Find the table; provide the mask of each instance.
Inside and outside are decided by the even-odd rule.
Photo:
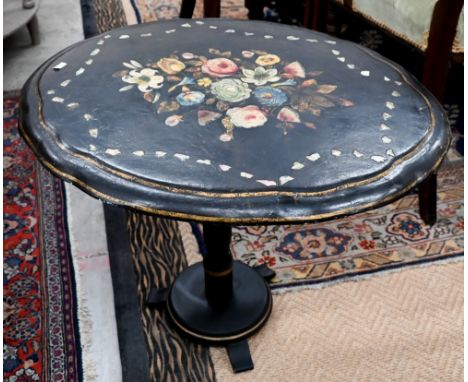
[[[25,25],[27,26],[33,45],[39,44],[40,37],[39,34],[39,29],[37,17],[37,13],[40,4],[40,0],[35,0],[33,9],[24,9],[22,0],[11,0],[3,3],[4,4],[3,15],[4,24],[3,29],[3,38],[10,36],[20,28]]]
[[[29,79],[22,92],[20,131],[42,163],[54,173],[104,201],[167,217],[203,222],[204,234],[208,252],[202,263],[190,267],[179,276],[168,291],[152,291],[152,302],[164,301],[173,322],[181,331],[199,340],[227,344],[235,371],[253,368],[245,339],[260,328],[267,320],[272,308],[272,299],[267,283],[255,270],[232,259],[229,249],[231,224],[277,224],[322,220],[355,213],[387,203],[419,185],[420,211],[424,221],[431,225],[436,219],[436,171],[449,147],[450,137],[447,120],[439,103],[405,70],[375,53],[349,42],[338,40],[327,35],[293,27],[263,22],[204,19],[167,21],[122,28],[76,44],[48,60]]]

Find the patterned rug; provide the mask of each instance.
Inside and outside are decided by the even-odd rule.
[[[4,345],[3,380],[11,382],[28,381],[78,381],[81,375],[79,338],[77,327],[73,272],[68,247],[62,182],[55,178],[38,164],[18,133],[18,117],[19,97],[18,93],[5,93],[3,102],[4,118],[3,140],[4,198],[3,202],[4,216],[4,245],[3,280],[4,284],[3,337]]]
[[[414,193],[382,208],[345,218],[318,224],[272,226],[252,226],[238,227],[233,230],[232,252],[234,257],[251,265],[266,264],[278,274],[272,281],[273,288],[330,282],[377,272],[439,260],[446,260],[463,255],[464,245],[463,162],[458,158],[451,162],[447,162],[438,175],[438,219],[436,224],[431,227],[425,225],[419,217],[418,208],[418,196]],[[457,154],[452,150],[453,157],[457,158]]]

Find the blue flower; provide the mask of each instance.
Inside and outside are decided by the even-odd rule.
[[[270,86],[262,86],[264,87],[259,87],[254,90],[253,94],[262,105],[269,106],[278,106],[284,104],[288,99],[286,94],[282,91],[274,88]]]
[[[418,222],[410,220],[405,220],[400,223],[400,229],[406,232],[411,235],[413,235],[418,234],[421,230],[421,226]]]
[[[179,103],[184,106],[190,106],[199,104],[203,102],[205,97],[205,96],[202,92],[194,91],[189,91],[181,93],[176,97],[176,98]]]

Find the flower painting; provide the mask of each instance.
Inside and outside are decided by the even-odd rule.
[[[158,72],[155,70],[147,68],[140,70],[133,70],[127,75],[122,78],[123,81],[128,83],[137,85],[139,90],[143,92],[147,92],[151,89],[158,89],[163,86],[164,78],[163,76],[156,74]]]
[[[207,56],[190,52],[174,53],[168,57],[164,57],[144,65],[134,59],[122,64],[128,69],[118,73],[126,84],[119,91],[128,91],[136,87],[143,95],[143,99],[155,105],[156,113],[164,115],[165,125],[169,127],[181,126],[188,119],[183,116],[193,112],[200,127],[217,124],[219,128],[219,139],[223,142],[233,141],[235,129],[253,129],[265,126],[268,121],[276,121],[276,125],[287,135],[288,130],[301,125],[306,128],[315,128],[317,120],[324,109],[335,107],[353,107],[353,102],[335,95],[336,85],[319,82],[320,71],[307,70],[300,61],[286,61],[276,54],[255,50],[244,50],[239,57],[233,57],[230,51],[222,52],[217,49],[210,49]]]
[[[232,103],[237,103],[250,98],[251,90],[248,85],[244,82],[238,79],[230,79],[224,79],[214,82],[211,86],[211,93],[217,97],[220,100]]]
[[[237,107],[228,109],[226,113],[233,125],[237,127],[248,128],[253,128],[261,126],[265,124],[267,120],[267,114],[257,106],[253,105],[249,105],[244,107]]]
[[[206,73],[213,77],[228,77],[233,75],[237,72],[239,68],[234,62],[229,59],[223,58],[215,58],[206,61],[202,64],[201,68],[202,72]]]

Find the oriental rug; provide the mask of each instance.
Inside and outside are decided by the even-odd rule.
[[[438,174],[438,220],[433,227],[426,226],[419,217],[417,193],[413,193],[381,208],[364,213],[323,223],[315,224],[270,226],[248,226],[234,228],[232,250],[234,257],[252,266],[266,264],[276,272],[276,277],[272,281],[272,288],[329,283],[379,272],[436,261],[443,261],[462,256],[464,251],[464,203],[463,164],[452,149],[453,162],[447,160]]]
[[[323,223],[291,225],[247,226],[234,227],[231,248],[233,257],[252,266],[265,264],[275,271],[276,275],[271,281],[271,289],[298,287],[319,287],[346,279],[361,278],[377,272],[396,270],[403,267],[416,266],[436,261],[448,261],[464,256],[464,171],[463,162],[453,148],[447,160],[438,173],[438,219],[435,225],[431,227],[425,225],[419,217],[417,192],[412,193],[384,207],[360,214]],[[193,224],[193,229],[202,253],[205,252],[200,225]]]
[[[4,172],[3,205],[4,216],[3,267],[4,296],[3,315],[3,380],[8,382],[27,381],[81,381],[80,344],[76,314],[76,301],[74,287],[74,275],[68,245],[63,186],[62,182],[41,167],[18,134],[19,93],[5,93],[3,103],[4,122],[3,133],[3,168]]]

